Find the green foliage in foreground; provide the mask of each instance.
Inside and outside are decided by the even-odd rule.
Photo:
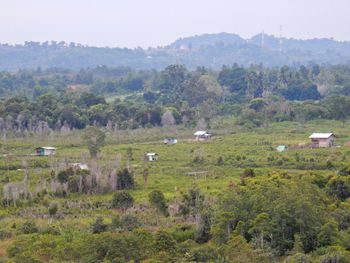
[[[115,228],[116,220],[109,224],[104,223],[103,218],[98,218],[91,226],[91,232],[76,231],[72,233],[62,230],[56,235],[48,234],[44,231],[40,231],[30,222],[25,222],[20,229],[24,235],[18,237],[14,243],[8,248],[8,255],[16,262],[30,262],[23,259],[41,262],[50,260],[54,262],[70,261],[97,262],[108,260],[112,262],[121,262],[149,260],[145,262],[164,262],[164,258],[177,262],[189,262],[193,261],[208,262],[220,260],[227,262],[266,262],[284,255],[289,255],[287,262],[303,258],[307,260],[322,260],[319,262],[349,262],[349,243],[350,237],[349,224],[340,226],[345,218],[340,219],[338,214],[349,211],[350,203],[345,203],[336,207],[332,203],[332,197],[327,194],[324,188],[319,187],[315,177],[288,176],[284,174],[274,174],[264,178],[253,178],[245,181],[245,185],[238,185],[234,189],[226,191],[218,205],[215,213],[202,213],[200,222],[196,234],[188,235],[185,239],[180,237],[180,232],[188,230],[179,228],[173,232],[166,231],[161,229],[155,232],[133,227]],[[124,224],[130,224],[130,219],[123,218]],[[156,192],[151,195],[158,196]]]

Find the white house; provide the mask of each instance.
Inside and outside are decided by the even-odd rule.
[[[154,153],[146,153],[146,155],[148,159],[148,161],[157,161],[158,159],[158,154]]]
[[[164,144],[171,145],[175,144],[179,141],[175,138],[171,137],[172,138],[166,138],[163,140]]]
[[[54,147],[39,147],[37,148],[36,149],[36,154],[39,156],[48,156],[55,155],[56,153],[56,148]]]
[[[71,163],[70,166],[71,167],[76,170],[89,170],[89,168],[87,164],[83,163]]]
[[[327,147],[331,147],[334,145],[334,141],[335,135],[332,133],[314,133],[309,136],[309,137],[311,140],[312,145],[310,146],[313,148]]]
[[[206,131],[196,131],[194,134],[196,140],[198,141],[207,140],[211,138],[211,134]]]

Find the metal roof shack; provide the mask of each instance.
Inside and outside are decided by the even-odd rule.
[[[195,136],[197,141],[210,139],[211,135],[211,134],[206,131],[197,131],[194,133],[194,137]]]
[[[158,159],[158,154],[156,153],[146,153],[146,155],[148,159],[148,161],[157,161]]]
[[[48,156],[55,155],[56,153],[56,148],[54,147],[39,147],[37,148],[36,149],[36,154],[39,156]]]
[[[309,137],[311,140],[311,147],[314,148],[323,148],[330,147],[334,146],[334,141],[335,135],[332,133],[312,133]]]

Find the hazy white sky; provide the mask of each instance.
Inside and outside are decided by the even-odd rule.
[[[142,47],[166,45],[178,38],[197,34],[226,32],[238,34],[246,38],[261,32],[278,35],[280,25],[283,25],[283,35],[287,37],[305,38],[326,37],[333,37],[339,40],[350,40],[350,0],[0,0],[0,43],[22,43],[26,41],[40,41],[53,40],[79,43],[100,46],[125,47]]]

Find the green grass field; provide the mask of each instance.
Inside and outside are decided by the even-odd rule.
[[[316,121],[303,124],[291,123],[275,123],[266,128],[247,130],[232,124],[232,120],[225,119],[213,122],[210,130],[214,135],[213,139],[203,142],[196,142],[192,135],[194,129],[178,127],[176,131],[163,129],[143,129],[132,131],[123,131],[107,135],[107,142],[97,161],[101,167],[107,167],[113,164],[119,155],[121,168],[128,164],[133,170],[136,183],[136,188],[129,191],[135,199],[137,206],[147,205],[149,193],[155,189],[161,190],[170,204],[180,198],[181,194],[191,188],[198,188],[216,198],[232,184],[238,183],[245,169],[250,168],[254,170],[256,176],[264,176],[277,171],[307,176],[311,173],[330,175],[335,173],[350,161],[350,148],[343,145],[350,137],[350,124],[333,121]],[[87,148],[80,138],[81,132],[75,131],[66,135],[54,134],[39,136],[30,136],[26,138],[9,138],[1,141],[0,174],[0,187],[9,182],[20,182],[27,171],[31,191],[35,192],[35,188],[42,178],[50,179],[52,169],[58,173],[64,163],[81,162],[90,162]],[[106,194],[86,195],[72,194],[65,198],[56,198],[48,196],[41,200],[24,203],[0,209],[0,229],[10,229],[14,223],[19,224],[27,219],[34,219],[41,228],[53,224],[62,229],[87,229],[92,221],[98,216],[102,216],[108,221],[119,212],[109,208],[107,204],[111,201],[112,193]],[[311,149],[306,146],[309,142],[308,136],[313,132],[332,132],[336,134],[336,147],[323,149]],[[141,215],[144,225],[149,227],[176,224],[176,218],[154,218],[151,211],[146,211]],[[149,162],[149,179],[146,187],[143,180],[143,155],[146,151],[159,153],[159,161]],[[57,146],[57,154],[52,157],[29,156],[37,146]],[[54,199],[59,205],[59,210],[63,218],[50,220],[46,217],[48,206]],[[167,146],[162,143],[163,138],[170,135],[178,137],[179,141],[177,145]],[[290,149],[279,154],[275,149],[280,144],[287,145]],[[194,158],[199,154],[203,157],[203,163],[193,163]],[[127,152],[131,147],[133,159],[127,163]],[[0,242],[0,247],[7,247],[11,242],[7,239]],[[306,145],[303,149],[291,149],[299,145]],[[224,162],[217,163],[220,156]]]

